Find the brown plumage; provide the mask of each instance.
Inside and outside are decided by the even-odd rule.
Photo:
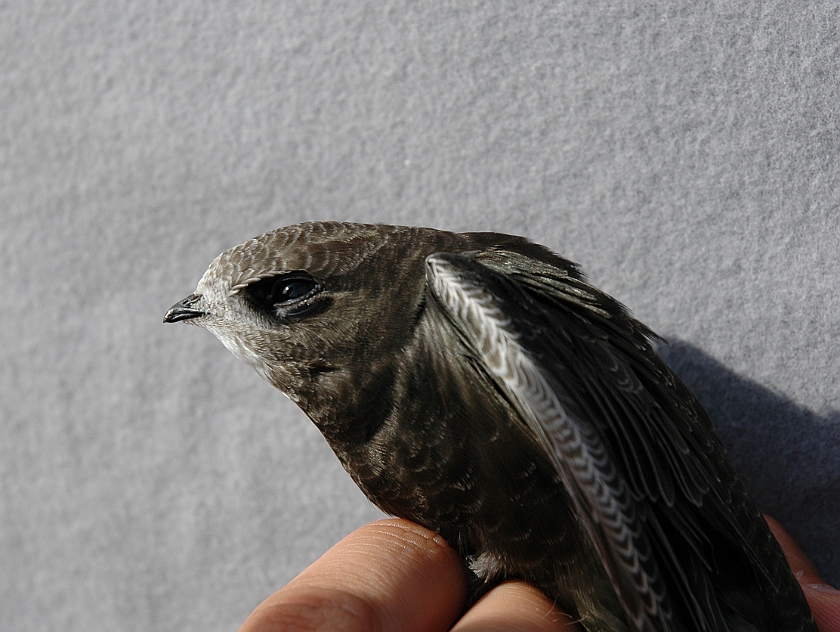
[[[505,578],[518,577],[535,584],[590,631],[816,631],[806,601],[765,521],[733,471],[702,407],[653,351],[654,334],[611,298],[588,284],[574,264],[523,238],[491,233],[454,234],[430,229],[332,223],[306,223],[270,232],[223,253],[213,262],[192,295],[169,309],[165,321],[185,320],[209,329],[232,351],[298,404],[320,429],[351,476],[369,498],[383,510],[435,529],[463,554],[473,578],[473,598]]]

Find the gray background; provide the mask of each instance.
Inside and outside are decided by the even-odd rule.
[[[526,235],[581,263],[593,280],[674,344],[662,352],[709,408],[734,461],[765,510],[782,519],[833,583],[840,581],[840,434],[838,252],[840,245],[840,11],[836,2],[603,2],[595,0],[462,2],[445,8],[422,2],[164,2],[0,0],[0,265],[3,294],[0,348],[0,630],[228,630],[237,628],[253,607],[349,531],[380,514],[360,496],[308,419],[204,331],[160,323],[166,308],[189,293],[217,253],[265,230],[306,219],[337,219],[426,225],[457,230],[489,229]]]

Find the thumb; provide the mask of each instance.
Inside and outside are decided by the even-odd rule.
[[[781,546],[791,568],[801,587],[808,602],[820,632],[840,632],[840,592],[826,583],[820,576],[814,565],[779,522],[768,516],[764,516],[774,535]]]

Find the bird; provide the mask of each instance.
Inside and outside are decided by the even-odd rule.
[[[690,632],[817,631],[808,604],[764,518],[733,469],[703,407],[655,352],[662,339],[633,317],[621,303],[591,285],[576,264],[523,237],[489,232],[456,233],[428,228],[335,222],[308,222],[273,230],[225,251],[212,262],[192,294],[169,308],[163,322],[184,322],[208,329],[234,354],[292,400],[314,422],[359,488],[382,511],[420,524],[440,534],[462,556],[470,581],[471,603],[503,580],[517,577],[536,586],[589,632]]]

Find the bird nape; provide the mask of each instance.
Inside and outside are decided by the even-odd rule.
[[[288,396],[313,420],[358,486],[382,511],[417,522],[441,534],[465,559],[475,599],[505,578],[520,578],[534,584],[589,631],[816,631],[807,602],[766,522],[727,461],[705,411],[653,350],[655,335],[612,298],[588,284],[576,265],[521,237],[492,233],[453,233],[423,228],[341,223],[305,223],[269,232],[224,252],[211,264],[194,293],[168,310],[165,322],[185,321],[209,329],[230,350]]]

